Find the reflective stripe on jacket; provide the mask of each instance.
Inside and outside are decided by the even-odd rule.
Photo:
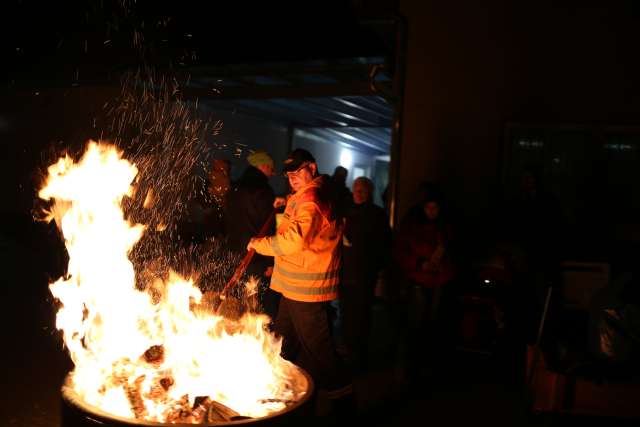
[[[274,236],[256,239],[254,247],[259,254],[276,257],[270,288],[281,293],[289,299],[306,302],[319,302],[337,299],[341,257],[342,222],[330,219],[332,207],[330,203],[322,198],[320,194],[328,184],[325,177],[320,176],[288,198],[283,218]]]

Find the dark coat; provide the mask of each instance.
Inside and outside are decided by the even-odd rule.
[[[336,218],[344,218],[348,215],[349,211],[353,205],[353,201],[352,192],[345,186],[344,182],[337,181],[333,177],[329,177],[329,180],[331,195],[335,212],[334,214]]]
[[[273,204],[275,196],[266,176],[260,170],[250,165],[239,180],[233,184],[227,196],[224,217],[229,249],[242,254],[246,254],[246,247],[250,239],[257,236],[273,210]],[[255,254],[246,274],[262,276],[266,268],[273,265],[273,258]],[[272,235],[275,231],[275,220],[265,234]]]
[[[369,202],[359,205],[352,205],[347,212],[343,243],[343,265],[342,272],[343,280],[364,283],[370,283],[375,281],[378,272],[385,268],[390,253],[391,233],[386,214],[383,208]]]

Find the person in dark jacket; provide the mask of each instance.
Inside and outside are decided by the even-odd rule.
[[[275,174],[273,159],[265,151],[258,151],[250,154],[247,158],[249,165],[239,180],[232,185],[227,197],[224,216],[228,247],[234,252],[243,253],[251,238],[257,236],[265,223],[271,217],[275,195],[273,190],[269,184],[269,178]],[[246,274],[260,279],[260,298],[265,313],[274,319],[278,308],[279,294],[269,289],[266,283],[271,275],[273,267],[273,257],[254,254],[252,260],[247,269]],[[271,226],[267,231],[267,235],[273,234],[275,230],[275,220],[272,220]]]
[[[371,180],[365,177],[358,177],[353,184],[353,204],[347,212],[343,240],[343,262],[341,274],[340,300],[341,304],[343,335],[347,358],[356,372],[366,370],[368,360],[367,356],[371,321],[371,310],[378,273],[385,268],[390,254],[391,232],[384,209],[372,203],[373,185]]]
[[[336,211],[337,217],[344,218],[352,204],[352,195],[346,183],[348,174],[348,170],[341,166],[337,166],[335,169],[333,174],[330,179],[333,193],[333,197],[335,201]]]

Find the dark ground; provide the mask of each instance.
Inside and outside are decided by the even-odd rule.
[[[523,388],[513,367],[519,367],[522,354],[517,352],[502,359],[466,354],[455,354],[439,367],[435,379],[413,388],[403,387],[398,375],[395,334],[391,324],[388,311],[382,303],[374,306],[374,343],[371,348],[373,362],[371,372],[357,379],[358,421],[374,426],[435,425],[457,425],[490,424],[495,426],[536,425],[633,425],[629,422],[607,419],[560,416],[533,417],[528,414]],[[15,228],[12,233],[5,233],[0,242],[3,277],[3,306],[2,395],[0,401],[0,426],[60,426],[60,386],[71,365],[54,324],[54,309],[47,286],[48,272],[52,270],[51,248],[42,227],[23,224],[23,229]],[[335,420],[317,419],[311,425],[336,425]]]

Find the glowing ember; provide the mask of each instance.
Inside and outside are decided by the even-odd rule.
[[[283,408],[287,402],[298,400],[305,391],[297,389],[295,366],[279,357],[281,342],[265,330],[268,317],[248,313],[235,322],[207,312],[200,290],[192,282],[172,273],[165,283],[144,284],[154,289],[155,295],[136,289],[134,268],[127,256],[144,232],[144,226],[127,222],[120,207],[123,199],[133,194],[137,170],[111,145],[90,142],[82,159],[77,163],[67,156],[50,166],[48,179],[39,193],[40,198],[53,201],[48,220],[55,219],[63,234],[69,255],[68,273],[50,286],[51,292],[63,304],[57,315],[57,327],[61,330],[75,366],[71,376],[73,389],[88,403],[114,415],[157,421],[196,421],[193,413],[189,419],[176,416],[184,407],[193,408],[196,397],[206,397],[244,416],[259,417]]]

